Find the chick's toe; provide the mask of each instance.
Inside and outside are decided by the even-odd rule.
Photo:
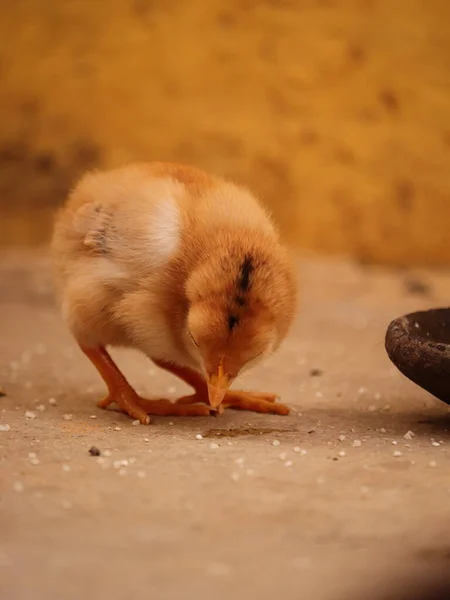
[[[280,403],[276,403],[277,395],[264,393],[253,393],[241,391],[229,391],[225,397],[223,404],[225,408],[231,408],[237,410],[245,410],[259,413],[283,415],[288,415],[290,411],[289,407]]]
[[[150,418],[145,409],[140,404],[140,398],[132,388],[128,389],[120,389],[111,392],[102,400],[98,402],[98,407],[106,409],[110,404],[114,403],[125,413],[133,419],[138,420],[143,424],[150,425]]]
[[[161,399],[156,400],[150,399],[139,398],[138,402],[141,408],[145,410],[147,414],[162,416],[182,416],[186,417],[197,416],[208,416],[215,412],[210,406],[203,404],[187,403],[189,404],[173,403],[169,400]]]

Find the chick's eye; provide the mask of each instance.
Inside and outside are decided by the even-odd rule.
[[[191,340],[196,347],[198,348],[199,346],[195,339],[194,338],[191,332],[189,331],[188,330],[189,335],[191,339]]]

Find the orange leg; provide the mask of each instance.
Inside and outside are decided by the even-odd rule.
[[[277,396],[275,394],[261,393],[254,393],[239,391],[229,390],[226,395],[222,403],[221,407],[270,414],[286,415],[289,414],[289,408],[285,405],[276,403]],[[191,405],[197,403],[209,404],[207,386],[203,377],[195,371],[186,367],[182,367],[155,360],[156,365],[170,372],[194,388],[195,392],[194,394],[180,398],[176,403],[180,405]]]
[[[80,346],[85,355],[89,358],[100,374],[105,382],[109,392],[105,399],[99,402],[98,407],[107,408],[110,404],[115,402],[121,410],[134,419],[138,420],[143,424],[150,424],[149,414],[164,416],[206,416],[212,413],[208,406],[197,405],[185,406],[175,404],[165,399],[149,400],[140,397],[129,384],[104,347],[88,348]]]

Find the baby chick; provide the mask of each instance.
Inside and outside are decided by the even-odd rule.
[[[296,304],[296,284],[293,266],[266,213],[248,190],[194,168],[174,164],[150,163],[133,165],[106,172],[95,172],[85,175],[74,189],[56,219],[52,247],[56,287],[65,319],[82,350],[95,366],[106,383],[109,394],[98,405],[104,408],[113,403],[130,416],[144,424],[150,423],[149,415],[206,415],[227,407],[265,413],[288,414],[288,407],[275,403],[276,395],[233,391],[228,388],[239,374],[276,350],[286,335],[293,320]],[[133,390],[106,350],[107,346],[133,347],[143,352],[160,367],[174,374],[193,387],[196,392],[173,403],[165,399],[145,400]]]

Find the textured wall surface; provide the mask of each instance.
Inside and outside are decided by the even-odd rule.
[[[335,253],[350,253],[363,259],[399,263],[419,262],[450,263],[448,236],[450,217],[450,8],[449,0],[92,0],[18,0],[2,3],[0,25],[0,201],[2,242],[38,242],[48,238],[49,215],[81,172],[91,166],[113,166],[133,160],[158,159],[189,162],[250,184],[271,208],[289,239],[300,247]]]

